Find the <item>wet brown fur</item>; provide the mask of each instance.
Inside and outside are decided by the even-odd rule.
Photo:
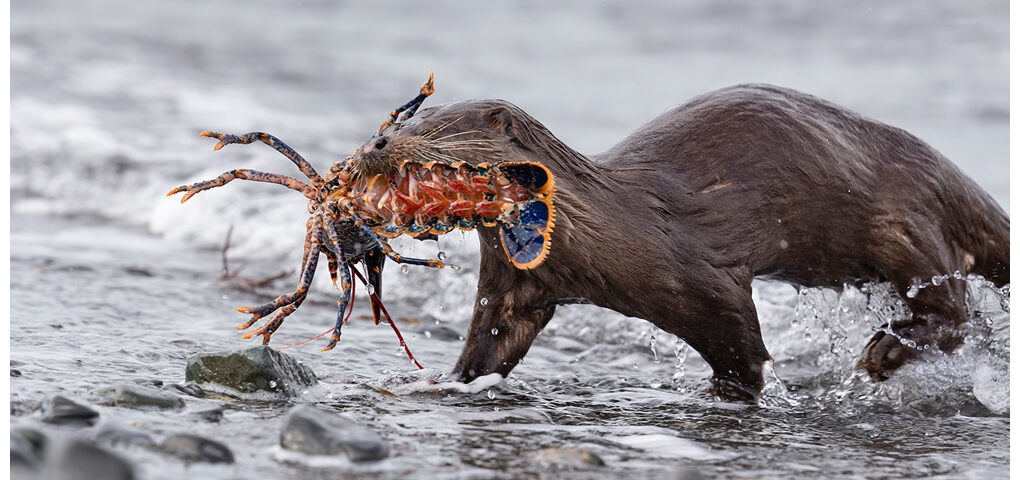
[[[557,305],[585,301],[648,321],[688,342],[714,369],[713,389],[729,398],[755,399],[763,385],[762,363],[770,358],[762,341],[751,290],[752,277],[780,279],[797,285],[836,287],[861,280],[890,281],[909,305],[914,317],[891,327],[901,336],[950,352],[963,341],[956,327],[965,322],[965,282],[949,279],[941,287],[924,289],[913,299],[904,295],[914,280],[957,271],[980,274],[1000,285],[1009,282],[1009,219],[992,198],[934,149],[904,131],[870,120],[830,103],[796,91],[765,85],[741,85],[705,94],[650,121],[608,151],[588,158],[560,142],[541,124],[511,103],[495,100],[470,101],[422,110],[412,120],[392,125],[381,133],[389,145],[359,149],[354,157],[363,165],[396,165],[427,143],[445,155],[474,164],[497,160],[541,162],[555,174],[557,218],[549,257],[535,270],[515,270],[503,254],[495,228],[480,228],[481,264],[477,301],[466,344],[453,372],[466,381],[495,371],[505,375],[516,365],[551,318]],[[879,331],[866,348],[860,366],[880,380],[918,353]],[[466,148],[443,150],[441,137],[464,133],[448,139],[488,145],[484,151]]]

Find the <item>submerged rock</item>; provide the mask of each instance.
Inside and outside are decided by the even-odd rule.
[[[52,464],[47,465],[41,478],[60,480],[131,480],[135,478],[132,465],[127,461],[106,449],[81,440],[72,440],[63,447],[57,455]]]
[[[160,446],[161,451],[190,462],[227,463],[234,463],[234,457],[231,450],[225,445],[217,441],[190,434],[177,434],[166,437]]]
[[[99,413],[95,410],[89,407],[75,402],[59,394],[54,394],[44,400],[41,406],[42,418],[44,422],[60,424],[85,424],[90,425],[95,423],[99,417]]]
[[[107,404],[131,408],[146,407],[169,408],[181,408],[185,406],[182,399],[172,394],[158,390],[133,384],[119,384],[100,390],[104,400]]]
[[[595,466],[605,466],[604,461],[596,454],[587,449],[575,447],[560,447],[558,448],[550,448],[528,453],[525,455],[542,463],[560,467],[573,468]]]
[[[313,371],[296,360],[292,357],[267,346],[259,346],[241,350],[213,353],[198,354],[189,358],[186,373],[186,380],[201,383],[213,383],[228,387],[242,393],[253,393],[259,391],[266,391],[291,396],[297,396],[305,389],[317,383],[317,379]]]
[[[387,445],[378,434],[343,417],[308,406],[299,406],[292,409],[287,416],[280,437],[281,446],[287,449],[317,455],[332,455],[345,453],[351,461],[366,461],[379,460],[387,457],[389,453]]]

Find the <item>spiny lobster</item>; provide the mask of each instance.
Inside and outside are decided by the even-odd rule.
[[[297,289],[263,305],[237,308],[252,317],[237,329],[246,330],[263,317],[275,313],[263,326],[244,335],[244,339],[261,334],[266,345],[288,315],[294,312],[306,298],[321,253],[328,259],[330,276],[340,292],[336,322],[324,351],[336,347],[353,293],[352,272],[365,282],[364,278],[351,264],[363,259],[368,267],[376,264],[368,276],[378,285],[383,254],[398,264],[444,268],[443,259],[422,259],[402,257],[385,240],[406,234],[419,239],[432,238],[456,229],[471,230],[479,226],[500,227],[501,239],[508,260],[519,269],[531,269],[541,264],[550,251],[552,230],[555,221],[553,176],[545,166],[532,162],[500,162],[469,164],[443,152],[454,150],[476,150],[498,155],[497,149],[481,140],[456,141],[457,133],[435,138],[441,127],[422,136],[422,145],[399,163],[381,169],[360,164],[354,154],[334,164],[324,180],[301,155],[272,135],[256,131],[241,136],[202,131],[201,136],[219,139],[214,151],[228,144],[264,142],[292,161],[309,180],[310,184],[288,176],[237,168],[210,180],[174,188],[166,196],[184,192],[182,203],[201,191],[221,186],[235,179],[279,184],[303,193],[309,200],[303,260]],[[362,150],[385,148],[384,130],[398,119],[408,120],[435,89],[432,72],[414,99],[394,110]],[[387,312],[368,282],[374,317],[378,323],[378,309]],[[411,360],[418,365],[401,337],[401,343]]]

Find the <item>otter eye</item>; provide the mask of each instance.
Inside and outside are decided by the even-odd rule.
[[[383,149],[387,145],[388,141],[386,137],[384,137],[379,139],[375,142],[374,147],[375,150],[379,150]]]

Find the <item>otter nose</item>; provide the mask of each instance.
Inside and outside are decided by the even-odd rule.
[[[380,137],[369,143],[363,148],[363,153],[367,154],[375,151],[384,149],[387,145],[388,141],[387,137]]]

